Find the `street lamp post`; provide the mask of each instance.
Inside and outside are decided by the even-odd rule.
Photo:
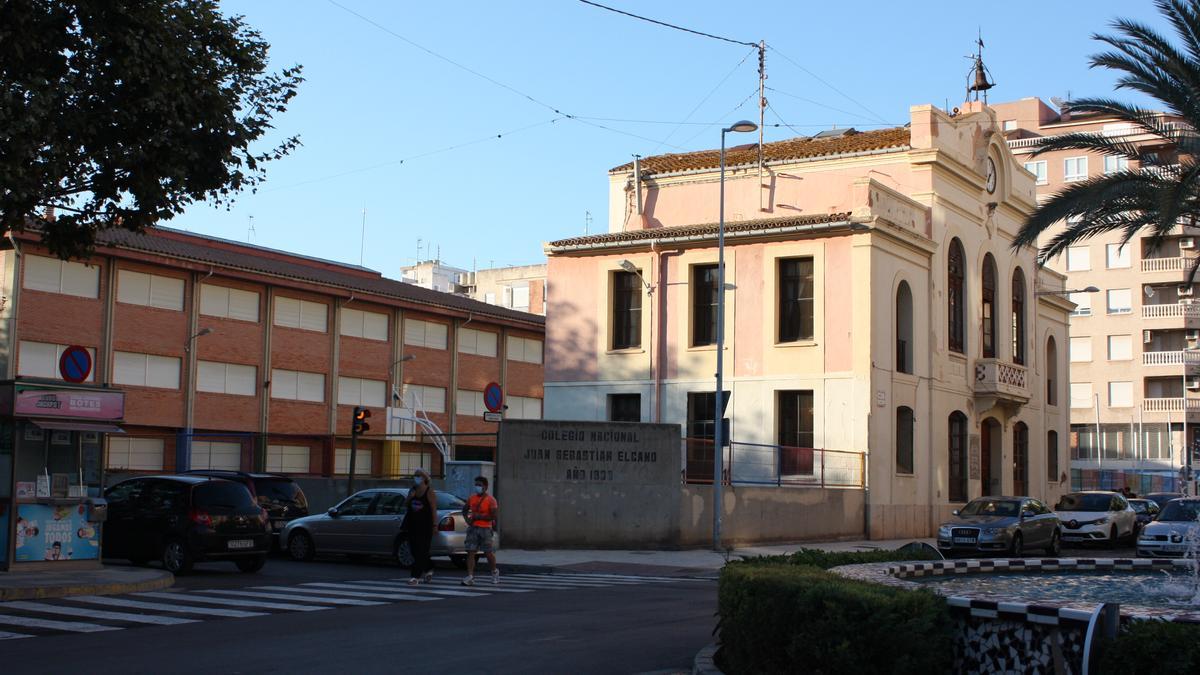
[[[718,251],[718,287],[716,353],[716,383],[714,425],[713,514],[713,548],[717,551],[721,550],[721,528],[722,520],[724,432],[723,425],[724,394],[723,389],[723,353],[724,347],[725,301],[724,222],[726,133],[731,132],[751,132],[757,130],[757,125],[747,120],[743,120],[721,130],[719,194]]]
[[[188,403],[186,412],[185,431],[183,442],[176,452],[176,472],[185,472],[191,469],[192,443],[194,416],[194,397],[196,365],[196,360],[193,347],[198,338],[212,333],[212,329],[208,327],[202,327],[194,335],[190,336],[184,347],[188,355]]]

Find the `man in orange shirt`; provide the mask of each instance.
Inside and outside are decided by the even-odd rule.
[[[499,583],[499,573],[494,552],[493,532],[497,521],[498,503],[488,492],[488,480],[482,476],[475,478],[474,494],[469,497],[463,510],[463,515],[469,525],[465,539],[465,548],[467,552],[467,576],[460,582],[468,587],[474,585],[474,570],[478,551],[485,553],[490,566],[493,585]]]

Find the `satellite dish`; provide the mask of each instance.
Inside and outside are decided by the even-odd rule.
[[[1154,297],[1155,292],[1152,286],[1146,285],[1144,288],[1144,293],[1148,300]]]

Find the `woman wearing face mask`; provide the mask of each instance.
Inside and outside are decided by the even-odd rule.
[[[413,485],[409,490],[405,503],[405,516],[401,527],[407,534],[407,539],[413,557],[408,584],[415,585],[432,581],[433,575],[433,567],[430,557],[431,542],[437,519],[437,498],[431,484],[428,472],[419,468],[414,472]]]

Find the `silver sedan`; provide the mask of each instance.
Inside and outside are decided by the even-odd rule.
[[[1059,518],[1038,500],[1027,497],[983,497],[971,501],[960,510],[953,511],[954,519],[940,526],[937,535],[937,547],[944,554],[964,553],[973,554],[1005,554],[1018,558],[1028,549],[1040,548],[1052,556],[1058,556],[1060,549],[1061,535]]]
[[[294,560],[309,560],[317,555],[332,554],[386,556],[407,567],[414,561],[405,533],[401,528],[408,489],[404,488],[378,488],[355,493],[324,513],[292,520],[281,531],[279,540]],[[448,557],[457,565],[464,567],[467,553],[464,544],[467,524],[461,514],[465,502],[451,494],[438,491],[438,524],[432,540],[431,555],[435,557]],[[494,544],[499,547],[498,532]]]

